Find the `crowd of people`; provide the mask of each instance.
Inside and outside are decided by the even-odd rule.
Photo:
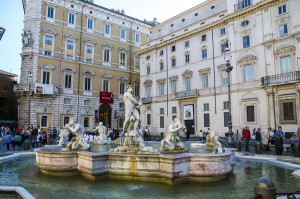
[[[2,141],[7,145],[7,149],[9,152],[10,148],[10,145],[12,145],[14,151],[16,146],[20,147],[19,148],[23,146],[25,140],[29,140],[32,145],[33,148],[37,147],[40,143],[40,145],[45,145],[45,144],[50,142],[51,140],[54,141],[57,139],[57,129],[54,127],[53,129],[50,127],[46,129],[43,129],[38,126],[37,128],[34,128],[33,125],[25,127],[17,127],[11,128],[8,126],[2,125],[1,128],[1,141]]]

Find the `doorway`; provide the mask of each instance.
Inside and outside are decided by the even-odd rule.
[[[102,104],[99,109],[99,122],[103,122],[104,127],[105,126],[108,126],[108,124],[110,128],[111,126],[111,114],[112,110],[110,105],[105,103],[106,104]]]
[[[185,125],[188,132],[192,135],[194,134],[195,130],[194,124],[194,120],[185,120]]]

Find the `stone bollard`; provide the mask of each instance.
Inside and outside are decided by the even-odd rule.
[[[239,140],[236,144],[237,151],[241,151],[241,142]]]
[[[295,143],[294,148],[294,156],[296,157],[300,157],[300,144],[299,143]]]
[[[24,148],[25,152],[26,150],[30,150],[31,148],[31,143],[29,139],[28,139],[24,141]]]
[[[261,143],[260,142],[256,142],[255,147],[255,153],[258,154],[262,154],[262,150]]]
[[[260,199],[272,199],[276,198],[276,188],[272,180],[266,177],[262,177],[258,179],[254,187],[254,194],[257,195],[261,195]]]

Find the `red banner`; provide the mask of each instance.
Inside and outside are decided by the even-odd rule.
[[[100,103],[104,103],[113,104],[113,93],[109,92],[100,92]]]

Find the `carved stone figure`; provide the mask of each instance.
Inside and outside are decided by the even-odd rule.
[[[179,132],[181,131],[186,132],[186,128],[185,125],[181,124],[179,120],[180,119],[175,118],[173,121],[174,123],[169,125],[168,127],[167,134],[161,142],[161,146],[160,151],[163,152],[167,151],[170,152],[186,152],[184,144],[182,142],[179,137]]]
[[[103,122],[100,122],[98,126],[93,130],[93,132],[98,131],[99,135],[99,138],[97,135],[94,139],[94,144],[102,145],[107,144],[111,144],[111,138],[109,137],[107,137],[107,129],[104,125],[103,127]]]
[[[86,140],[83,136],[84,136],[84,130],[81,124],[77,123],[74,123],[73,118],[72,120],[71,118],[70,123],[69,122],[66,126],[67,130],[75,134],[75,137],[71,139],[71,140],[67,145],[68,150],[88,150],[90,147]]]
[[[60,131],[59,138],[60,136],[59,145],[63,145],[63,146],[67,144],[68,142],[68,140],[70,132],[67,130],[65,129],[63,129]]]
[[[22,35],[22,40],[23,48],[25,47],[29,47],[33,45],[33,43],[32,34],[30,30],[26,29],[24,29],[24,33]]]
[[[214,131],[207,131],[206,142],[206,146],[208,147],[221,148],[222,146],[220,142],[218,141],[218,137],[215,133]]]

